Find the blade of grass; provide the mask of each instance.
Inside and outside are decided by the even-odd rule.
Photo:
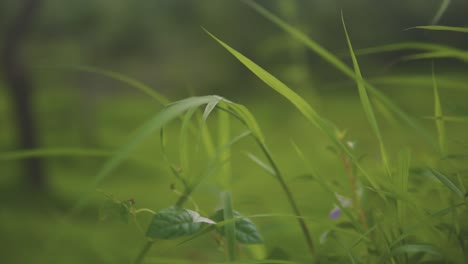
[[[373,131],[376,136],[378,140],[381,152],[382,160],[388,176],[391,178],[391,172],[389,164],[388,158],[383,139],[374,112],[373,108],[371,103],[365,86],[363,82],[363,79],[359,65],[353,49],[351,41],[347,30],[344,18],[343,13],[341,13],[342,24],[345,34],[346,38],[353,64],[355,72],[355,74],[357,77],[356,81],[362,106]]]
[[[366,55],[387,52],[391,52],[405,50],[419,50],[431,52],[439,52],[456,53],[460,53],[464,52],[463,50],[444,45],[438,44],[419,42],[405,42],[401,43],[397,43],[384,45],[380,46],[361,49],[357,50],[356,53],[358,55]]]
[[[261,6],[250,0],[244,0],[244,2],[260,14],[301,42],[307,47],[345,74],[345,75],[354,80],[359,81],[359,78],[355,75],[354,71],[345,64],[334,55],[325,49],[301,32],[283,21],[279,18]],[[381,100],[388,108],[394,112],[405,122],[416,131],[423,136],[423,138],[429,142],[432,146],[436,146],[432,137],[423,127],[410,117],[403,111],[392,101],[376,88],[364,80],[363,81],[365,85],[371,93]]]
[[[268,173],[272,175],[276,178],[277,176],[274,170],[267,164],[260,159],[260,158],[253,154],[247,151],[246,156],[262,168]]]
[[[461,198],[465,198],[465,194],[446,176],[440,172],[432,168],[429,168],[429,169],[433,176],[437,179],[444,185],[448,188],[457,196]]]
[[[120,147],[115,153],[101,168],[95,177],[95,178],[88,191],[83,194],[82,196],[72,209],[72,213],[76,212],[82,209],[84,205],[88,202],[90,196],[99,184],[111,174],[117,166],[129,156],[131,152],[153,133],[161,129],[166,124],[176,118],[184,112],[192,108],[200,106],[219,99],[217,96],[206,96],[202,97],[194,97],[182,100],[170,105],[144,124],[144,125],[131,139]]]
[[[179,156],[180,166],[181,170],[186,172],[190,171],[190,167],[189,158],[190,154],[189,141],[189,131],[190,123],[195,112],[196,112],[197,108],[193,108],[189,110],[188,110],[184,116],[181,127],[179,138]],[[191,179],[187,179],[188,182]]]
[[[119,73],[107,70],[97,68],[88,66],[72,66],[69,68],[76,70],[84,72],[92,73],[101,75],[127,84],[139,90],[148,95],[154,99],[162,105],[166,105],[170,103],[169,99],[155,91],[151,88],[143,83],[139,81]]]
[[[437,11],[437,12],[431,21],[431,24],[434,25],[438,23],[442,16],[444,14],[448,7],[451,1],[452,0],[442,0],[442,1],[441,5]]]
[[[379,191],[380,189],[373,178],[363,170],[361,166],[357,163],[356,159],[337,137],[338,131],[330,122],[324,119],[301,97],[279,80],[256,64],[207,31],[205,30],[208,34],[226,49],[256,75],[273,89],[289,100],[310,122],[316,126],[330,138],[335,144],[338,147],[353,161],[374,188]]]
[[[424,26],[417,26],[409,28],[407,29],[421,29],[425,30],[442,31],[447,31],[464,33],[468,33],[468,27],[456,27],[452,26],[434,25],[428,25]]]
[[[220,182],[222,187],[225,191],[223,193],[224,215],[224,219],[229,220],[233,218],[232,197],[230,189],[232,177],[231,172],[231,164],[229,161],[221,168],[220,175]],[[218,111],[218,145],[223,146],[229,142],[230,132],[230,117],[228,113],[223,111]],[[237,259],[236,248],[236,236],[235,238],[236,229],[235,222],[226,225],[225,230],[225,234],[227,250],[227,259],[230,263]],[[226,149],[226,150],[222,152],[220,157],[222,160],[228,158],[231,153],[230,149]],[[217,105],[213,105],[212,108],[213,108]]]
[[[399,153],[399,166],[398,181],[396,185],[398,189],[398,193],[405,198],[408,190],[408,183],[409,173],[411,161],[411,153],[409,149],[405,149]],[[397,199],[397,212],[398,218],[400,222],[400,227],[403,228],[406,223],[406,213],[407,207],[405,199]]]
[[[439,144],[440,150],[442,157],[445,157],[447,153],[446,134],[444,119],[439,92],[437,83],[435,75],[434,64],[433,62],[432,67],[432,76],[434,96],[434,111],[435,123],[437,130]]]

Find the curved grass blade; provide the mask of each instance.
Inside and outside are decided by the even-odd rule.
[[[353,49],[352,45],[346,26],[344,19],[343,13],[341,13],[342,24],[345,34],[346,38],[353,64],[355,72],[355,74],[357,77],[356,81],[362,106],[373,131],[376,136],[378,140],[382,156],[382,160],[388,176],[391,177],[391,172],[388,159],[387,154],[382,136],[375,116],[374,111],[365,86],[363,82],[363,79],[359,65]]]
[[[184,171],[190,171],[189,154],[190,154],[189,141],[189,133],[190,123],[193,116],[197,109],[198,108],[193,108],[189,110],[188,110],[184,116],[182,122],[179,138],[179,156],[180,166],[183,172]],[[189,181],[189,179],[186,180]]]
[[[462,53],[465,51],[463,50],[444,45],[438,44],[419,42],[404,42],[402,43],[398,43],[385,45],[374,47],[366,48],[357,50],[356,53],[358,55],[367,55],[380,53],[387,52],[391,52],[405,50],[419,50],[431,52],[437,52],[458,53]]]
[[[435,175],[436,179],[437,179],[448,188],[457,196],[461,198],[463,198],[465,197],[465,193],[461,190],[446,176],[440,172],[432,168],[429,168],[429,169],[434,177]]]
[[[359,82],[359,78],[355,74],[353,70],[335,56],[308,37],[303,33],[286,23],[276,16],[264,8],[252,1],[249,0],[244,2],[260,14],[301,42],[306,46],[350,78]],[[437,145],[428,131],[404,112],[391,100],[371,84],[363,80],[363,81],[369,92],[376,96],[387,107],[399,116],[406,123],[420,134],[433,146]]]
[[[433,246],[428,244],[406,244],[392,249],[392,253],[391,251],[392,256],[396,256],[398,255],[410,253],[410,254],[419,253],[421,252],[433,255],[439,256],[443,255]]]
[[[415,60],[428,59],[449,58],[456,59],[461,61],[462,62],[468,62],[468,52],[463,51],[459,52],[449,51],[435,51],[431,52],[428,52],[415,54],[406,56],[401,59],[406,61]]]
[[[207,31],[205,30],[208,34],[226,49],[242,63],[270,87],[289,100],[307,119],[309,121],[316,126],[323,132],[353,161],[376,190],[380,190],[379,186],[376,183],[362,168],[347,148],[337,137],[338,131],[330,122],[324,119],[301,97],[296,93],[275,77],[246,57]]]
[[[249,152],[246,152],[247,157],[251,159],[251,160],[262,168],[268,173],[275,177],[277,177],[277,175],[273,168],[261,160],[260,158],[253,154]]]
[[[219,96],[205,96],[201,97],[194,97],[182,100],[170,105],[156,115],[151,119],[145,123],[143,127],[126,143],[122,145],[108,161],[101,167],[89,189],[81,198],[72,209],[72,213],[80,210],[88,201],[90,195],[102,181],[108,177],[120,164],[123,161],[130,155],[130,152],[140,145],[146,139],[155,132],[161,129],[166,124],[176,118],[184,112],[192,108],[200,106],[219,99]]]
[[[468,27],[455,27],[451,26],[435,25],[429,25],[425,26],[417,26],[409,28],[410,29],[421,29],[425,30],[442,31],[447,31],[463,33],[468,33]]]
[[[155,91],[151,88],[143,83],[134,79],[118,73],[111,71],[88,66],[72,66],[69,68],[85,72],[97,74],[125,83],[139,90],[148,95],[154,99],[162,105],[166,105],[170,103],[169,99]]]

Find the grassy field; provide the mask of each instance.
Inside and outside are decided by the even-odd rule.
[[[306,48],[337,69],[337,81],[318,84],[296,92],[265,69],[210,33],[214,48],[222,49],[240,67],[246,67],[245,78],[238,83],[248,87],[243,94],[220,90],[223,97],[200,94],[162,100],[154,90],[138,84],[129,84],[124,74],[112,76],[94,69],[85,74],[100,76],[109,87],[119,84],[117,88],[98,93],[63,81],[50,86],[50,80],[42,80],[35,96],[42,148],[37,150],[15,150],[15,131],[11,125],[2,125],[0,132],[0,182],[3,205],[0,211],[0,257],[8,263],[236,263],[465,263],[468,258],[467,162],[468,152],[468,93],[466,71],[466,52],[443,46],[426,46],[420,43],[385,47],[374,52],[393,51],[410,48],[417,54],[380,73],[368,63],[360,64],[372,50],[354,50],[343,19],[349,50],[347,55],[336,57],[302,33],[259,6],[251,5],[255,10]],[[43,157],[47,168],[49,188],[46,195],[25,192],[20,182],[21,160],[31,156]],[[0,124],[12,124],[8,94],[0,88]],[[428,34],[443,30],[463,35],[467,28],[448,28],[426,27]],[[448,64],[438,58],[456,59],[460,63]],[[378,72],[368,78],[366,71]]]

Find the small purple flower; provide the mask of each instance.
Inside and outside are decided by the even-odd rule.
[[[348,198],[337,193],[335,193],[335,195],[341,206],[341,207],[346,208],[351,206],[352,204],[352,200]],[[329,216],[330,219],[336,219],[340,217],[341,215],[341,210],[339,206],[335,204],[334,208],[330,211]]]

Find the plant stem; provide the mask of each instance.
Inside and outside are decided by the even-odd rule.
[[[356,178],[353,172],[351,164],[348,158],[343,154],[340,156],[342,160],[350,181],[351,188],[354,194],[353,201],[354,199],[353,203],[356,205],[355,208],[359,216],[359,218],[363,225],[366,231],[367,229],[368,231],[368,225],[366,216],[364,211],[362,207],[361,200],[359,196],[359,194],[356,182]]]
[[[226,240],[227,244],[228,259],[231,263],[232,262],[236,260],[236,247],[235,249],[236,244],[235,229],[235,222],[231,222],[226,224],[225,229]],[[233,218],[232,202],[231,197],[231,193],[228,191],[223,193],[224,199],[224,221],[228,221]]]
[[[154,243],[153,241],[147,241],[142,249],[139,254],[134,263],[136,264],[140,264],[144,261],[143,260],[148,252],[150,248],[151,248]]]
[[[291,191],[287,185],[282,175],[271,154],[265,145],[257,138],[255,138],[257,142],[267,158],[270,164],[275,172],[276,177],[280,184],[287,197],[289,203],[295,215],[298,216],[298,221],[301,228],[303,234],[305,238],[308,249],[311,255],[314,255],[315,253],[314,245],[309,230],[305,221],[302,217],[303,216],[300,211],[296,203]]]

